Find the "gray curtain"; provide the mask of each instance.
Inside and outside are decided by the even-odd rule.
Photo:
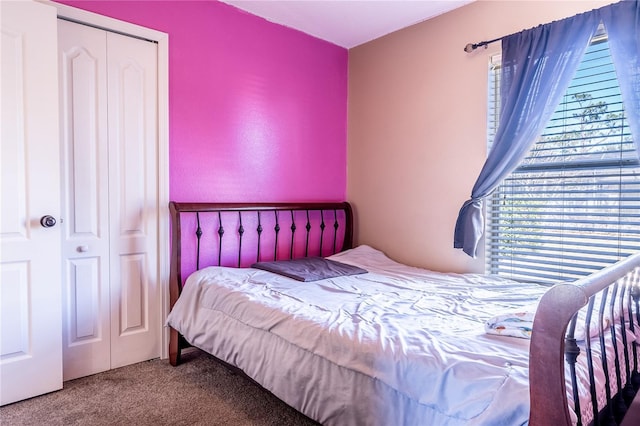
[[[471,193],[471,198],[463,204],[456,223],[453,247],[460,248],[469,256],[476,257],[479,242],[484,232],[483,201],[522,161],[547,124],[566,91],[588,45],[600,22],[598,11],[593,11],[544,25],[506,37],[502,41],[501,109],[500,122],[492,148]]]

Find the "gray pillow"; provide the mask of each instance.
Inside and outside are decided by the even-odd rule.
[[[251,267],[268,271],[300,281],[308,282],[343,276],[361,274],[367,273],[367,271],[361,268],[320,257],[309,257],[296,259],[254,263]]]

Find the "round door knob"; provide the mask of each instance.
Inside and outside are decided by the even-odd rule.
[[[56,224],[56,220],[53,216],[47,215],[46,215],[42,217],[40,221],[41,225],[45,228],[50,228],[55,226]]]

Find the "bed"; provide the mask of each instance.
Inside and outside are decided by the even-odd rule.
[[[353,214],[349,203],[288,203],[263,204],[171,203],[172,235],[170,299],[170,364],[178,365],[183,348],[193,345],[238,369],[291,406],[320,423],[330,425],[544,425],[619,424],[640,385],[638,344],[640,337],[640,253],[581,280],[549,287],[474,274],[444,274],[399,264],[377,249],[364,245],[353,248]]]

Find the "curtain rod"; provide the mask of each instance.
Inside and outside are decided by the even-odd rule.
[[[480,47],[485,46],[485,49],[488,44],[490,44],[501,40],[505,37],[500,37],[495,39],[486,41],[482,41],[474,44],[475,43],[470,43],[465,46],[464,49],[465,52],[469,53]]]
[[[470,43],[465,46],[464,49],[465,52],[469,53],[475,50],[480,47],[485,47],[490,44],[501,40],[509,36],[509,35],[504,35],[506,36],[499,37],[491,40],[478,42],[479,43]],[[538,26],[538,27],[546,25],[547,24],[542,24]],[[598,9],[592,9],[595,10],[600,10]],[[510,35],[516,34],[517,33],[514,33]],[[588,12],[583,12],[586,13],[590,13]],[[551,21],[554,22],[558,22],[556,21]],[[605,5],[602,9],[604,9]],[[570,18],[566,18],[564,19],[568,19]]]

